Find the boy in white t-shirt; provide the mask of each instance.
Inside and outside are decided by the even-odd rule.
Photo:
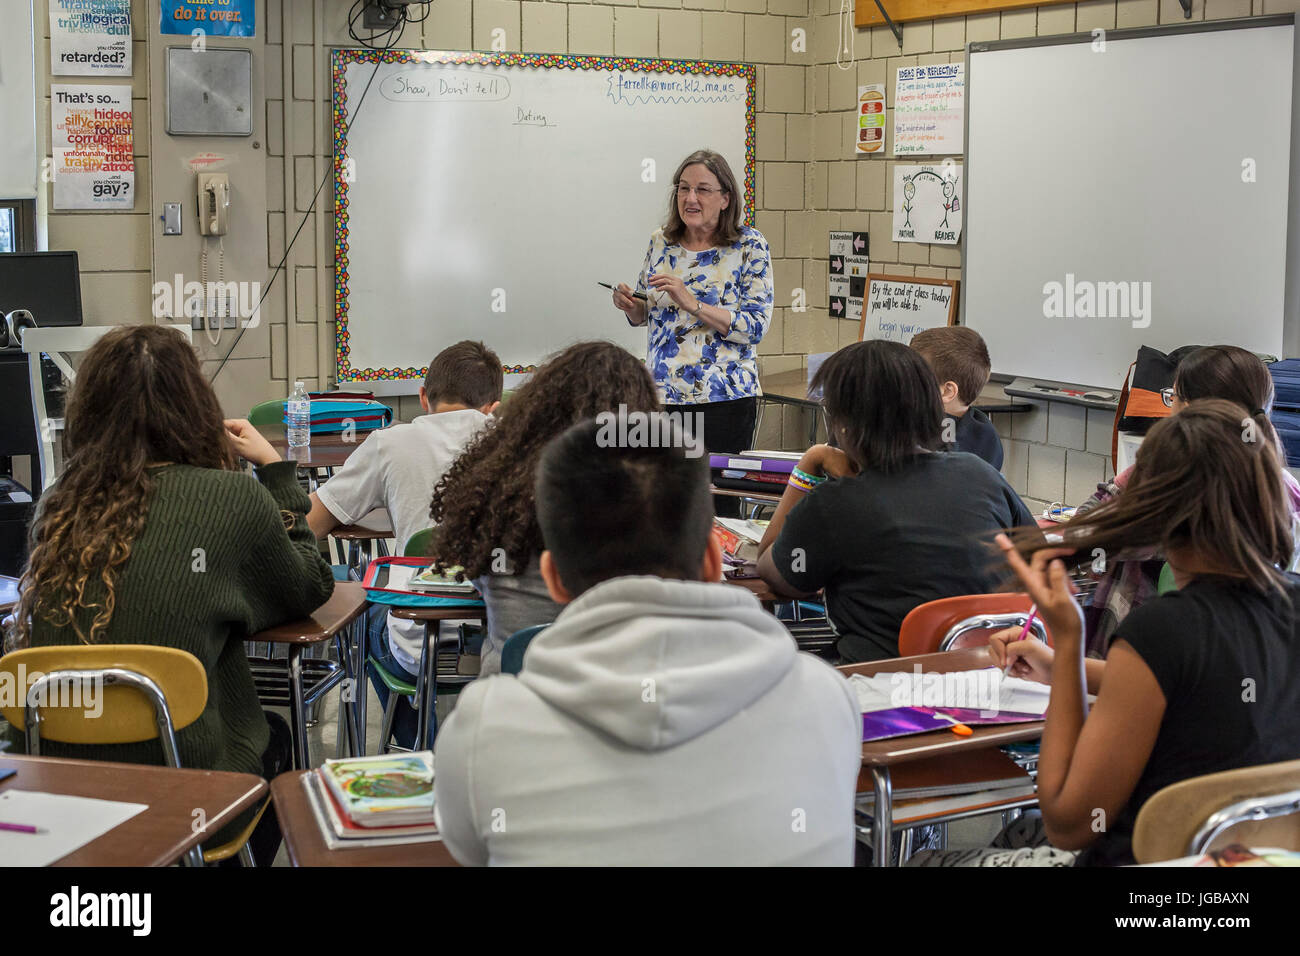
[[[476,434],[490,421],[490,415],[500,403],[503,383],[502,365],[497,355],[481,343],[465,340],[443,350],[431,362],[418,400],[426,413],[410,422],[371,433],[336,474],[312,494],[308,524],[321,539],[339,525],[352,524],[379,507],[388,509],[399,554],[413,535],[431,526],[429,511],[435,485]],[[370,654],[397,675],[415,679],[423,634],[423,624],[388,617],[376,615],[377,624],[370,629]],[[409,706],[401,705],[394,723],[395,739],[405,747],[414,743],[415,713]],[[371,678],[381,705],[386,705],[388,689],[372,672]]]

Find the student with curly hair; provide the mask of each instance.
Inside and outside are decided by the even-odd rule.
[[[547,442],[578,422],[605,412],[651,412],[659,409],[655,386],[644,363],[623,349],[608,342],[584,342],[569,347],[539,368],[501,409],[497,423],[479,433],[441,479],[434,493],[429,516],[439,529],[435,566],[442,570],[459,566],[483,595],[487,605],[488,633],[483,643],[480,674],[487,675],[500,671],[500,651],[505,639],[520,628],[553,622],[561,608],[550,597],[536,562],[544,547],[535,512],[534,482],[538,461]]]
[[[150,644],[179,648],[199,658],[207,676],[208,701],[198,720],[176,733],[180,759],[185,767],[250,773],[271,778],[289,763],[288,726],[279,717],[272,726],[260,706],[243,645],[251,634],[311,612],[330,596],[335,582],[306,520],[309,499],[296,480],[296,464],[284,461],[247,421],[224,419],[193,348],[170,328],[142,324],[113,329],[86,353],[66,409],[66,464],[57,482],[43,495],[33,526],[31,554],[21,580],[15,627],[17,645]],[[119,745],[77,745],[43,741],[42,755],[156,764],[164,762],[161,743],[155,740]],[[280,838],[274,814],[265,814],[252,843],[255,860],[269,866]],[[230,838],[247,820],[241,818],[210,839],[217,844]],[[236,468],[240,456],[255,465],[254,478]],[[12,732],[15,750],[23,746],[22,732]]]

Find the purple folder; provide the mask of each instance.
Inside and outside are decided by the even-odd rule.
[[[986,712],[973,708],[950,708],[898,707],[863,714],[863,741],[866,742],[940,730],[951,729],[952,722],[934,715],[941,712],[966,725],[1021,723],[1042,720],[1042,715],[1007,712]]]
[[[715,470],[737,470],[763,472],[789,475],[798,462],[787,459],[776,459],[751,456],[716,454],[710,454],[710,467]]]

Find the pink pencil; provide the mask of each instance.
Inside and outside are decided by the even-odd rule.
[[[37,827],[28,825],[8,823],[0,822],[0,831],[4,831],[28,833],[34,834],[38,832]]]
[[[1020,641],[1025,639],[1036,618],[1037,610],[1036,602],[1031,605],[1031,610],[1029,616],[1016,640]],[[1009,675],[1010,663],[1003,668],[1003,676]]]

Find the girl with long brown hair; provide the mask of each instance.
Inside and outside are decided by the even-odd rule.
[[[477,436],[442,478],[433,495],[430,514],[439,531],[436,566],[444,570],[458,565],[486,598],[489,631],[482,648],[481,675],[499,672],[501,644],[517,629],[553,621],[561,609],[550,598],[535,561],[544,549],[534,507],[534,482],[537,465],[546,442],[578,422],[605,412],[649,412],[659,409],[654,384],[643,362],[609,342],[584,342],[569,347],[539,368],[500,410],[498,421]]]
[[[1290,509],[1276,444],[1259,429],[1254,410],[1224,400],[1197,400],[1151,428],[1124,494],[1063,526],[1061,540],[1050,542],[1031,529],[999,540],[1007,561],[1036,604],[1053,640],[1052,649],[1034,640],[1017,641],[1019,628],[1001,632],[990,641],[991,657],[1016,675],[1052,685],[1038,767],[1038,796],[1047,838],[1059,850],[1083,850],[1082,864],[1134,863],[1131,844],[1135,820],[1144,802],[1163,787],[1194,776],[1300,757],[1300,609],[1298,580],[1282,570],[1293,550]],[[1139,607],[1122,622],[1104,664],[1084,660],[1082,617],[1068,584],[1067,565],[1154,547],[1166,554],[1180,588]],[[1089,708],[1086,692],[1096,693],[1096,703]]]
[[[108,331],[84,356],[66,412],[66,464],[56,483],[42,496],[31,533],[32,549],[22,580],[14,633],[18,644],[157,644],[183,649],[197,657],[206,670],[209,692],[203,715],[176,734],[182,766],[270,775],[285,763],[287,726],[279,719],[275,736],[260,706],[242,643],[253,633],[312,611],[332,594],[333,576],[305,519],[310,499],[297,483],[295,463],[285,462],[247,421],[225,420],[193,348],[170,328],[142,324]],[[120,745],[42,744],[48,755],[161,764],[162,748],[156,740]],[[254,857],[269,866],[279,836],[270,813],[254,840]],[[255,479],[236,469],[238,457],[255,465]]]

